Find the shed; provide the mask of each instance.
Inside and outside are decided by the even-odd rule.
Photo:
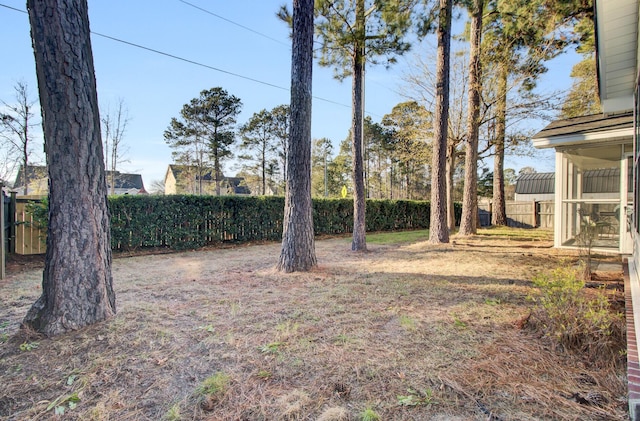
[[[520,175],[516,181],[515,194],[515,201],[550,201],[554,200],[554,193],[555,173],[530,173]]]

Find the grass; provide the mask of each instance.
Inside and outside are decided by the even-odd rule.
[[[230,377],[226,374],[221,372],[218,372],[206,378],[201,384],[197,390],[198,394],[209,395],[218,395],[222,394],[226,391],[230,381]]]
[[[478,228],[478,236],[489,238],[496,238],[523,241],[553,241],[553,230],[533,229],[516,229],[508,227],[496,226],[497,227]]]
[[[485,419],[524,420],[543,419],[620,420],[628,416],[624,373],[615,367],[594,369],[579,358],[553,349],[544,339],[519,327],[530,312],[534,276],[572,256],[543,247],[520,250],[532,242],[524,239],[531,231],[515,230],[488,239],[477,235],[453,245],[429,246],[424,230],[417,240],[408,240],[408,233],[380,236],[382,243],[369,243],[370,253],[351,253],[342,238],[316,241],[319,266],[309,273],[282,274],[274,270],[280,244],[114,259],[114,283],[120,312],[111,320],[55,338],[44,338],[19,328],[20,321],[40,292],[41,270],[12,274],[0,287],[0,330],[8,339],[0,344],[0,420],[53,419],[56,405],[66,419],[269,420],[359,420]],[[577,394],[604,397],[598,404],[581,404],[569,398]],[[37,347],[22,351],[21,345],[38,343]]]
[[[367,244],[386,245],[390,245],[408,243],[427,240],[429,237],[429,230],[415,230],[413,231],[401,231],[393,232],[375,233],[367,234],[366,238]]]

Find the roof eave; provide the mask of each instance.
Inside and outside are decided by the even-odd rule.
[[[532,141],[534,147],[539,149],[552,148],[567,146],[574,146],[594,144],[614,144],[632,140],[634,131],[632,127],[599,132],[583,133],[576,133],[565,135],[533,138]]]

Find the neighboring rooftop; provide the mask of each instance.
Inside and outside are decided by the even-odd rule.
[[[605,168],[601,169],[587,170],[583,172],[582,181],[582,189],[583,193],[615,193],[619,191],[620,187],[620,168]],[[553,194],[555,190],[555,173],[531,173],[520,175],[517,180],[515,194]]]
[[[107,183],[108,189],[110,190],[111,175],[114,174],[114,188],[116,194],[146,194],[141,174],[128,174],[117,171],[114,173],[110,171],[106,171]],[[27,165],[27,171],[29,179],[30,190],[33,190],[36,185],[44,185],[41,189],[36,188],[35,190],[45,190],[44,195],[48,189],[46,181],[48,178],[47,167],[43,165]],[[14,185],[14,189],[21,189],[24,184],[22,166],[20,166]]]
[[[523,174],[519,176],[516,182],[516,187],[515,194],[554,194],[555,173],[530,173],[528,174]]]

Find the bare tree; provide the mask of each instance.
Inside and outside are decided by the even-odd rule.
[[[464,152],[461,148],[466,139],[467,92],[468,76],[468,54],[464,51],[457,51],[452,55],[450,65],[450,82],[448,127],[446,161],[447,224],[451,233],[455,228],[455,210],[454,203],[455,177],[456,171],[460,166]],[[420,103],[428,109],[433,109],[435,105],[437,86],[435,64],[437,59],[433,56],[427,56],[417,53],[413,64],[403,78],[406,85],[404,90],[403,95]]]
[[[31,129],[37,124],[34,119],[33,108],[37,101],[30,99],[27,83],[22,81],[17,83],[14,87],[15,93],[15,103],[11,104],[1,101],[7,111],[0,113],[0,124],[4,130],[0,132],[0,137],[7,146],[7,158],[20,157],[13,162],[19,161],[21,164],[23,186],[14,186],[17,187],[23,187],[23,194],[28,195],[29,179],[28,165],[31,153],[32,135]]]
[[[104,146],[105,164],[107,171],[107,182],[110,187],[110,194],[115,194],[116,173],[118,166],[127,160],[123,158],[126,152],[123,140],[126,128],[130,120],[123,98],[120,98],[114,109],[108,107],[106,112],[101,119],[103,132]]]
[[[164,180],[158,179],[156,180],[152,180],[150,188],[150,193],[154,195],[164,195],[165,193],[165,184]]]
[[[28,0],[27,5],[29,14],[43,121],[45,148],[50,183],[49,198],[49,219],[45,260],[41,295],[26,314],[23,324],[47,335],[54,335],[81,328],[113,316],[116,311],[115,294],[112,287],[110,221],[107,205],[107,191],[95,76],[92,54],[87,4],[86,0]]]

